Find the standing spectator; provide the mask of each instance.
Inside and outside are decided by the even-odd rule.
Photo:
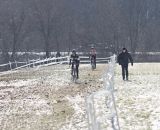
[[[61,55],[59,51],[57,51],[56,56],[56,58],[59,58]],[[56,62],[59,62],[59,59],[56,59]]]
[[[95,69],[96,67],[96,49],[93,47],[91,47],[90,54],[90,59],[92,64],[92,57],[94,59]]]
[[[126,77],[126,80],[128,80],[128,65],[130,60],[132,67],[133,65],[133,60],[131,56],[128,52],[126,48],[123,48],[122,52],[120,53],[118,57],[118,62],[120,66],[121,64],[122,70],[122,77],[124,81]]]

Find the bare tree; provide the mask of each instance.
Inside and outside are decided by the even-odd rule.
[[[51,40],[53,33],[53,22],[59,22],[54,19],[55,17],[55,7],[56,1],[50,0],[40,1],[34,0],[34,5],[36,13],[35,12],[38,21],[39,27],[40,28],[38,28],[44,39],[45,49],[47,59],[49,56],[50,58],[50,50],[51,52],[50,48]],[[57,48],[59,48],[57,40],[57,31],[55,34],[56,36]]]
[[[15,60],[15,57],[18,45],[20,38],[20,34],[21,36],[23,26],[25,19],[25,14],[23,10],[18,18],[16,18],[16,15],[15,17],[13,13],[11,16],[10,24],[9,27],[10,25],[10,30],[13,38],[12,51],[11,60]],[[19,20],[16,20],[17,19]]]
[[[50,51],[69,51],[73,48],[78,48],[82,45],[83,50],[87,52],[90,44],[103,43],[98,45],[102,50],[102,52],[105,51],[104,47],[112,49],[112,51],[117,52],[123,46],[129,48],[129,51],[135,52],[138,51],[158,51],[160,47],[159,45],[160,21],[160,0],[152,0],[154,1],[146,0],[91,0],[82,0],[78,1],[72,0],[14,0],[0,0],[0,18],[1,46],[1,50],[4,52],[11,52],[11,59],[15,60],[17,51],[27,50],[28,51],[42,51],[42,50],[46,52],[46,57],[50,57]]]
[[[142,19],[144,12],[145,1],[143,0],[138,1],[136,0],[131,0],[127,1],[125,0],[126,3],[128,3],[127,9],[128,13],[126,16],[127,25],[129,34],[128,37],[129,35],[130,44],[131,52],[134,53],[135,53],[136,50],[138,46],[140,33],[141,31],[141,27]]]
[[[20,45],[22,38],[23,33],[24,35],[25,29],[22,27],[24,27],[25,21],[25,14],[24,7],[22,5],[23,1],[17,2],[19,1],[12,1],[8,0],[5,2],[0,3],[3,5],[1,6],[3,13],[1,15],[2,19],[3,18],[1,22],[1,31],[2,45],[4,52],[11,51],[11,60],[14,61],[16,57],[16,52],[20,49]],[[16,8],[16,7],[18,3],[21,5],[19,8]]]

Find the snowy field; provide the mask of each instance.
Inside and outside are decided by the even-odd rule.
[[[70,70],[68,66],[64,65],[59,65],[57,66],[53,66],[34,69],[26,70],[20,70],[15,73],[9,75],[1,76],[0,79],[0,130],[69,130],[88,130],[87,122],[87,118],[85,108],[85,97],[89,95],[93,92],[100,90],[103,86],[102,78],[103,72],[108,65],[98,65],[96,71],[91,71],[90,66],[88,65],[80,65],[80,78],[76,84],[71,82],[70,75]],[[130,76],[128,81],[122,81],[121,74],[121,68],[117,65],[115,73],[115,93],[117,105],[118,113],[120,121],[121,130],[160,130],[160,95],[159,97],[160,89],[160,64],[156,63],[147,63],[140,64],[134,64],[134,66],[129,68]],[[105,112],[108,110],[100,110]],[[102,107],[106,109],[106,107]]]
[[[115,82],[115,86],[117,90],[116,94],[117,102],[119,113],[121,129],[124,130],[160,130],[160,78],[160,64],[158,63],[139,63],[129,67],[130,75],[129,81],[122,81],[121,72],[121,71],[120,67],[117,67],[116,72]]]

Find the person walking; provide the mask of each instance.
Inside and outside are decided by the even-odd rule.
[[[121,64],[122,70],[122,77],[124,81],[125,79],[128,80],[128,75],[129,77],[128,70],[128,65],[130,60],[132,67],[133,65],[133,61],[132,57],[128,52],[126,48],[123,48],[122,52],[118,55],[118,62],[120,66]]]

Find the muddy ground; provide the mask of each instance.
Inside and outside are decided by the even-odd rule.
[[[25,69],[19,70],[8,75],[1,76],[0,79],[0,129],[5,130],[57,130],[61,129],[66,122],[66,120],[70,120],[70,119],[75,112],[72,106],[68,101],[66,97],[73,97],[77,95],[83,94],[84,97],[101,88],[102,88],[103,84],[101,79],[104,71],[108,65],[98,65],[96,70],[92,71],[89,65],[84,65],[80,66],[80,77],[77,83],[72,83],[70,75],[70,68],[65,65],[59,65],[57,66],[49,66],[49,67]]]

